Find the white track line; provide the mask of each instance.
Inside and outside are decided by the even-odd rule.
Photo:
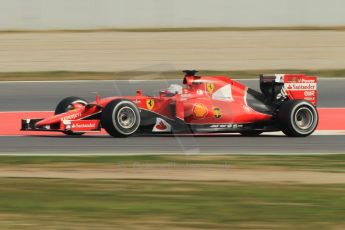
[[[334,136],[345,135],[345,130],[317,130],[310,136]],[[262,134],[263,136],[268,135],[279,136],[283,136],[285,135],[281,132],[267,132]]]

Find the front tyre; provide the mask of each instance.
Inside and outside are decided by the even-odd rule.
[[[55,115],[64,113],[69,111],[75,109],[73,105],[76,104],[87,105],[88,103],[85,99],[78,97],[77,97],[71,96],[73,97],[69,97],[65,98],[59,102],[59,103],[56,107],[55,111]],[[85,133],[75,133],[71,131],[64,131],[63,133],[67,135],[81,135]],[[58,128],[58,127],[59,126],[55,127]]]
[[[294,100],[292,101],[288,101],[283,103],[279,109],[278,118],[281,128],[284,134],[290,137],[305,137],[310,135],[314,132],[317,127],[319,118],[318,113],[316,109],[310,102],[303,100]]]
[[[84,99],[79,97],[72,97],[74,96],[65,98],[59,102],[59,103],[56,107],[55,111],[55,115],[67,112],[74,109],[73,104],[80,104],[85,106],[89,103]]]
[[[111,136],[116,137],[128,137],[135,133],[138,129],[140,124],[140,114],[139,110],[136,105],[132,102],[128,100],[121,99],[117,99],[112,101],[106,105],[102,112],[101,122],[102,126]]]

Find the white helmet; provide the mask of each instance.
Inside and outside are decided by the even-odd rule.
[[[180,85],[176,84],[172,84],[167,88],[167,92],[173,94],[181,94],[182,92],[183,87]]]

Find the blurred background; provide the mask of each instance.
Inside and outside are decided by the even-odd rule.
[[[341,26],[345,24],[344,12],[345,2],[341,0],[219,0],[148,0],[144,1],[138,0],[2,0],[0,8],[0,25],[2,30],[44,30],[67,29],[103,29],[126,28],[171,28],[206,27],[266,27],[273,26],[277,27],[284,26]]]
[[[145,0],[2,0],[0,6],[0,74],[2,79],[20,78],[9,74],[15,72],[69,71],[81,71],[85,74],[79,78],[109,78],[106,72],[117,73],[110,78],[119,78],[126,72],[126,78],[137,76],[139,72],[175,72],[190,68],[208,71],[240,71],[239,75],[249,75],[272,70],[295,70],[312,71],[317,74],[330,75],[341,75],[344,71],[345,47],[344,14],[345,2],[340,0],[226,0]],[[55,78],[78,78],[78,72],[72,76],[55,76]],[[88,72],[104,72],[96,76],[91,76]],[[45,76],[41,73],[40,78],[51,77]],[[25,77],[39,77],[37,75]]]
[[[345,0],[0,0],[0,229],[160,229],[220,229],[345,229],[345,161],[344,148],[345,80],[340,78],[345,76]],[[258,89],[259,83],[248,78],[256,78],[261,73],[303,73],[319,75],[319,111],[329,111],[322,119],[333,124],[332,128],[324,128],[308,138],[288,138],[269,134],[258,137],[224,136],[192,136],[136,136],[126,139],[118,139],[102,135],[84,136],[40,135],[26,135],[19,131],[21,118],[48,116],[62,98],[73,94],[93,101],[97,91],[101,96],[132,95],[139,87],[149,96],[182,78],[182,69],[197,69],[203,74],[223,74],[237,78],[247,86]],[[50,80],[107,80],[111,81],[45,81]],[[146,82],[140,79],[161,79]],[[117,79],[130,81],[112,81]]]

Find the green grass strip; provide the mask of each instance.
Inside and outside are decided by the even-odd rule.
[[[272,184],[220,182],[192,182],[158,181],[116,180],[79,180],[57,179],[0,179],[0,229],[116,229],[116,226],[122,229],[173,229],[179,228],[188,229],[345,229],[345,196],[345,185],[332,185],[324,186],[320,185]]]
[[[145,164],[191,165],[194,164],[208,164],[221,165],[239,168],[256,168],[279,167],[301,170],[323,171],[334,172],[345,172],[345,154],[340,154],[338,155],[322,155],[300,156],[294,156],[282,155],[276,156],[272,155],[266,156],[240,155],[197,156],[181,155],[152,155],[130,156],[0,156],[0,165],[36,165],[63,164],[70,163],[87,166],[88,164],[97,165],[118,165],[139,166]]]

